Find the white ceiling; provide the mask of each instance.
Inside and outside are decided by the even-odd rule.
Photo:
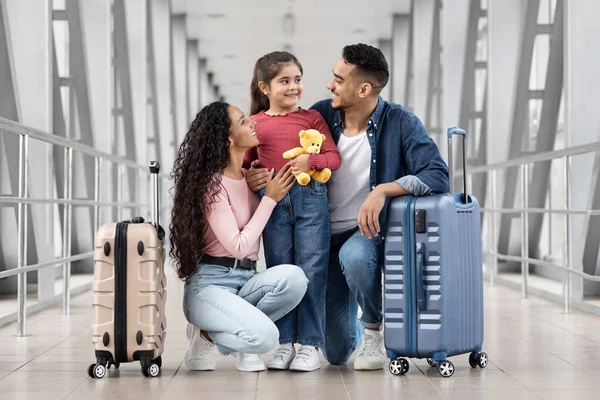
[[[271,51],[284,49],[285,44],[291,46],[289,50],[298,57],[304,68],[304,95],[300,105],[307,108],[316,101],[330,96],[325,86],[331,76],[331,70],[340,57],[343,45],[361,42],[377,46],[379,39],[391,37],[392,13],[409,12],[411,0],[195,0],[172,0],[172,13],[186,13],[188,36],[199,40],[200,56],[208,60],[208,70],[214,73],[214,80],[225,100],[248,111],[249,107],[249,86],[255,61],[261,56]],[[293,24],[284,23],[286,13],[293,15]],[[291,25],[295,26],[292,33],[286,31]]]

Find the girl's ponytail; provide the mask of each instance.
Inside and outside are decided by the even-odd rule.
[[[259,75],[259,63],[261,59],[259,59],[255,66],[250,90],[251,98],[250,115],[254,115],[260,113],[258,112],[269,110],[270,104],[268,97],[259,88],[258,84],[261,80],[258,75]]]

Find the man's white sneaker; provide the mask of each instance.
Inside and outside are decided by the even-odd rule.
[[[190,344],[185,356],[185,364],[188,369],[196,371],[208,371],[215,370],[216,366],[216,361],[213,355],[213,351],[216,346],[208,340],[200,333],[200,329],[189,323],[188,324],[186,330],[186,335]]]
[[[302,371],[307,372],[316,370],[320,368],[320,362],[319,351],[315,347],[311,346],[306,346],[302,345],[300,348],[295,358],[291,364],[289,369],[293,371]]]
[[[281,345],[267,365],[267,369],[280,370],[285,370],[289,369],[290,365],[296,356],[296,352],[292,343]]]
[[[381,332],[368,329],[364,330],[363,340],[357,356],[354,362],[354,370],[375,370],[382,369],[387,358],[384,343],[383,335]]]
[[[261,358],[256,354],[234,353],[234,355],[236,358],[236,366],[239,371],[248,372],[257,372],[265,370],[265,365]]]

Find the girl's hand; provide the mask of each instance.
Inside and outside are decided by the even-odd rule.
[[[285,165],[279,172],[277,176],[273,178],[274,171],[275,170],[271,169],[267,178],[266,191],[265,196],[267,196],[278,202],[282,199],[293,186],[295,183],[295,177],[292,173],[289,165]]]
[[[286,164],[289,165],[293,174],[297,174],[301,172],[305,172],[307,173],[311,171],[310,166],[309,158],[309,154],[304,154],[297,156]]]

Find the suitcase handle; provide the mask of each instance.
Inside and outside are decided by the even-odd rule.
[[[466,132],[462,129],[458,127],[452,127],[447,130],[448,142],[448,162],[450,190],[450,194],[454,195],[453,163],[453,152],[452,139],[454,135],[461,135],[463,138],[462,144],[463,150],[463,185],[464,189],[463,194],[463,200],[466,205],[470,202],[467,193],[467,180],[466,145]]]
[[[149,164],[149,169],[151,174],[152,186],[153,193],[152,196],[153,197],[152,208],[153,223],[155,226],[158,232],[160,232],[159,223],[159,214],[160,200],[158,184],[158,174],[160,170],[160,165],[158,161],[151,161]]]
[[[425,257],[425,244],[420,242],[416,244],[417,278],[417,306],[420,311],[425,311],[427,307],[426,304],[426,299],[424,285],[424,279]]]

